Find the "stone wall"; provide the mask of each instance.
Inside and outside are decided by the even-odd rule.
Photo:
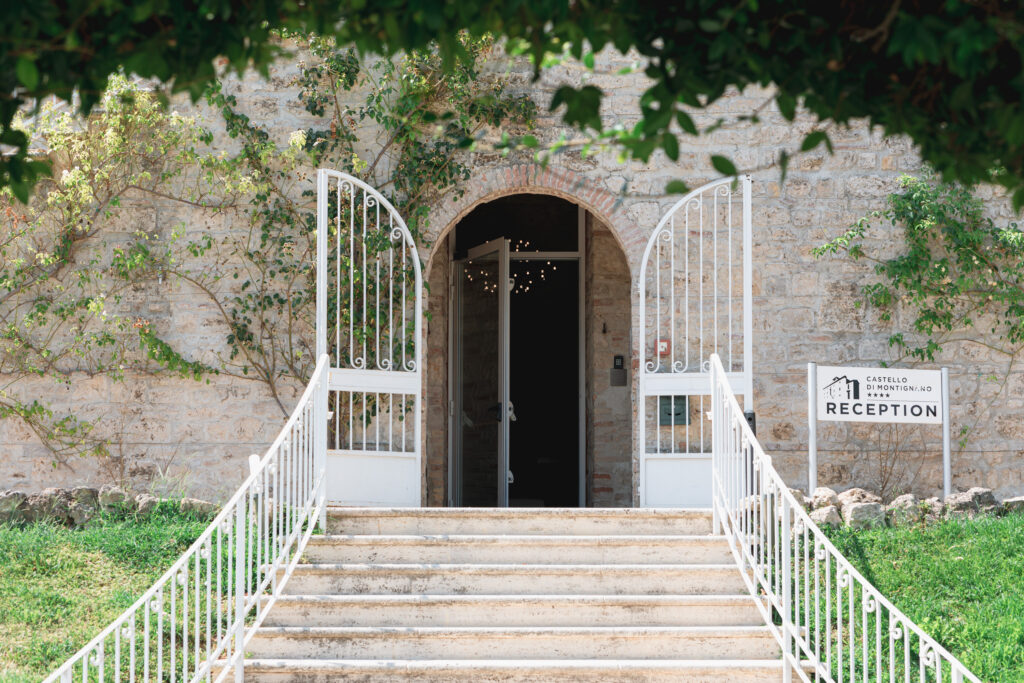
[[[448,361],[450,328],[449,315],[450,269],[444,265],[439,264],[436,260],[430,264],[426,274],[429,290],[426,308],[430,315],[427,325],[427,380],[425,388],[426,455],[423,459],[424,477],[424,504],[433,507],[447,506],[449,440],[448,435],[449,400],[448,395]],[[445,237],[439,246],[439,253],[447,255],[449,237]]]
[[[883,203],[901,173],[919,171],[919,160],[906,139],[886,139],[860,125],[832,130],[833,156],[820,149],[795,157],[784,185],[774,164],[783,150],[794,150],[812,126],[809,121],[785,122],[768,100],[771,92],[752,88],[726,97],[711,110],[694,114],[699,128],[725,118],[726,124],[712,135],[682,139],[679,161],[672,162],[659,153],[648,162],[620,163],[612,152],[582,159],[572,144],[542,169],[525,156],[478,153],[471,159],[474,171],[463,198],[438,202],[422,253],[425,263],[444,246],[446,232],[475,204],[498,196],[527,191],[559,195],[586,207],[610,232],[622,251],[634,288],[644,246],[659,217],[678,197],[665,194],[666,182],[679,178],[694,187],[714,178],[709,155],[726,154],[754,175],[754,294],[755,402],[760,436],[783,474],[795,486],[806,486],[806,362],[875,364],[890,357],[886,340],[892,329],[853,305],[859,288],[871,277],[871,264],[838,258],[815,259],[810,251]],[[131,378],[121,385],[82,376],[65,386],[42,383],[32,388],[41,397],[125,423],[127,453],[152,475],[203,497],[223,495],[244,478],[246,456],[269,442],[284,415],[259,383],[216,376],[208,385],[173,379]],[[964,341],[937,360],[951,368],[954,435],[964,426],[976,426],[964,450],[954,451],[954,487],[992,487],[1000,497],[1024,493],[1024,372],[1013,370],[1002,393],[988,377],[1006,374],[1008,362],[979,343]],[[892,435],[874,426],[823,424],[819,428],[820,483],[842,489],[858,484],[874,487],[884,465],[878,456],[892,439],[905,439],[923,467],[913,489],[920,495],[933,495],[940,485],[938,430]],[[588,82],[610,91],[603,114],[607,124],[631,125],[638,117],[636,98],[646,85],[642,74],[614,75],[634,58],[602,54],[593,73],[572,62],[550,69],[535,83],[526,65],[497,62],[492,67],[515,88],[531,92],[542,110],[559,84]],[[104,483],[102,463],[84,462],[53,470],[47,451],[15,421],[0,422],[0,486],[36,490],[60,483]],[[201,356],[222,347],[226,332],[213,313],[177,285],[168,284],[140,294],[137,306],[155,320],[157,330]],[[243,109],[283,144],[291,131],[317,124],[296,102],[295,63],[275,65],[267,82],[254,75],[226,84]],[[159,232],[181,223],[194,234],[234,229],[230,216],[208,220],[179,209],[140,205],[139,219]],[[600,387],[595,379],[593,435],[605,419],[617,435],[631,401],[620,389]],[[446,394],[436,387],[428,387],[426,440],[446,439],[437,419],[446,412]],[[623,321],[618,320],[610,343],[591,334],[596,379],[608,353],[620,345]],[[543,113],[536,132],[544,144],[577,134],[560,126],[557,114]],[[424,472],[428,503],[442,504],[443,464]],[[429,355],[446,348],[447,321],[437,317],[428,324]],[[880,225],[869,234],[868,245],[892,252],[893,229]],[[618,483],[611,492],[592,490],[595,504],[625,504]],[[1009,218],[1008,202],[990,192],[989,211],[1000,220]],[[444,290],[444,274],[430,271],[431,302]],[[607,473],[595,450],[594,473],[622,479],[619,461]],[[761,124],[752,126],[734,120],[761,106]],[[630,342],[636,358],[636,303],[631,301]],[[211,111],[192,109],[212,127],[218,124]],[[296,179],[296,187],[312,186],[310,177]]]
[[[608,228],[590,215],[587,222],[586,261],[586,328],[585,332],[587,363],[586,400],[586,417],[589,490],[588,503],[595,507],[628,507],[632,505],[632,483],[631,432],[632,428],[631,387],[627,370],[627,386],[611,386],[610,370],[615,355],[624,355],[627,369],[631,364],[631,336],[630,271],[615,237]]]

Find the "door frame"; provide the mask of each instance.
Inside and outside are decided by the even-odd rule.
[[[587,368],[586,345],[586,224],[587,212],[585,208],[577,204],[577,246],[575,251],[543,252],[509,252],[508,260],[546,259],[578,262],[578,292],[577,297],[578,319],[578,466],[577,505],[582,508],[587,506],[586,433],[586,372]],[[460,401],[457,397],[458,368],[461,364],[461,350],[458,343],[460,302],[459,298],[458,275],[463,261],[454,259],[456,225],[448,239],[449,280],[448,287],[448,360],[447,364],[448,412],[447,505],[454,508],[459,504],[461,452],[457,418],[461,413]],[[502,332],[504,364],[502,383],[508,374],[510,336],[507,329]],[[505,470],[508,471],[508,454],[506,445]],[[506,507],[508,485],[504,489]],[[486,245],[479,245],[475,250]]]

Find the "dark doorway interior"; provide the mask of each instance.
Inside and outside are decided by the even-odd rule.
[[[510,338],[511,394],[517,417],[510,430],[510,467],[515,479],[509,489],[509,506],[573,507],[578,505],[579,447],[579,339],[578,335],[579,265],[578,260],[540,261],[512,261],[511,270],[516,283],[510,298]]]
[[[455,231],[454,259],[464,259],[471,248],[501,237],[509,240],[511,288],[509,298],[509,388],[516,418],[509,427],[509,468],[515,480],[509,486],[509,506],[574,507],[579,504],[580,425],[580,350],[579,333],[580,280],[578,206],[562,199],[540,195],[514,195],[480,206],[459,223]],[[480,310],[468,308],[464,300],[461,373],[482,372],[481,378],[455,377],[455,385],[463,387],[464,412],[476,433],[490,435],[494,431],[480,422],[491,405],[473,407],[467,387],[491,385],[494,366],[466,361],[490,356],[494,340],[490,334],[468,334],[493,326],[481,320],[466,320],[465,315],[482,315]],[[493,505],[497,504],[496,479],[497,446],[480,447],[495,442],[489,439],[463,439],[462,462],[462,505]],[[465,347],[477,343],[488,345],[486,350]],[[485,315],[498,316],[496,303]]]

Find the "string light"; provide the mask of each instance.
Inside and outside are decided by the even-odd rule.
[[[557,265],[553,265],[551,260],[546,260],[540,268],[536,276],[532,274],[535,267],[522,273],[517,277],[513,272],[510,293],[514,294],[523,293],[530,291],[530,286],[534,284],[534,278],[539,275],[540,280],[545,281],[549,266],[552,271],[557,271]],[[496,273],[480,266],[470,269],[474,261],[468,260],[464,272],[468,282],[480,282],[483,291],[487,293],[493,293],[497,291],[498,283],[491,279]],[[529,246],[529,241],[519,240],[516,244],[514,251],[520,251],[524,248]],[[531,260],[526,259],[514,262],[529,265]]]

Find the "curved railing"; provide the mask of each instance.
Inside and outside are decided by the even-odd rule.
[[[732,391],[718,354],[712,356],[713,515],[716,533],[724,533],[750,591],[781,646],[785,665],[785,680],[822,681],[834,683],[915,681],[921,683],[980,681],[965,666],[881,594],[836,548],[798,503],[753,434]]]
[[[263,457],[252,468],[248,477],[203,533],[158,581],[103,631],[49,676],[44,682],[99,681],[223,681],[232,675],[237,682],[243,679],[245,646],[286,584],[315,526],[325,516],[324,459],[326,447],[328,355],[321,356],[309,383],[288,421]]]

